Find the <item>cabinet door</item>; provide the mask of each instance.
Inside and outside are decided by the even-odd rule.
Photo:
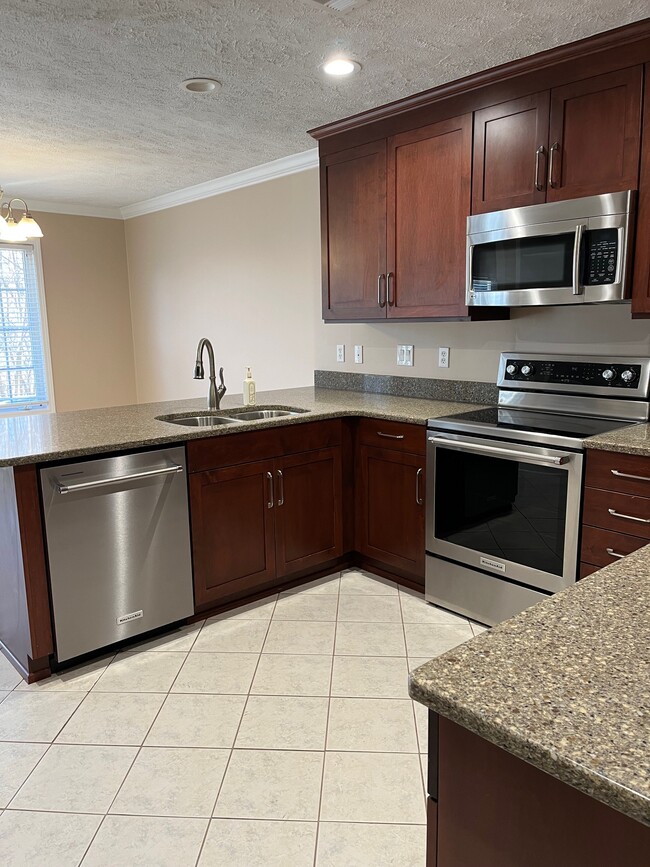
[[[386,144],[384,140],[327,156],[321,161],[321,213],[323,292],[323,318],[327,320],[366,320],[385,317],[386,183]]]
[[[272,581],[275,576],[275,563],[272,461],[262,461],[221,469],[191,474],[190,479],[191,520],[194,562],[195,602],[197,607],[226,600],[231,596],[250,592]]]
[[[466,315],[465,296],[465,269],[466,219],[470,211],[472,119],[470,114],[446,120],[390,138],[388,145],[388,220],[387,228],[388,318],[451,318]]]
[[[475,112],[474,117],[474,142],[472,196],[472,214],[542,203],[546,200],[546,180],[550,92],[545,91],[519,99],[506,102]]]
[[[370,558],[424,580],[425,541],[424,504],[425,481],[424,476],[424,457],[389,449],[382,449],[362,445],[359,449],[357,516],[357,549]]]
[[[340,446],[286,457],[275,461],[275,477],[276,505],[275,509],[277,573],[279,577],[316,566],[338,557],[342,554],[342,471]]]
[[[553,201],[638,188],[642,83],[643,67],[637,66],[583,80],[551,90],[549,171],[547,201]]]

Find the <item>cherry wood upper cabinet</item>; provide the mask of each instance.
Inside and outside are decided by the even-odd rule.
[[[506,102],[475,112],[472,197],[472,213],[475,214],[541,203],[546,200],[546,187],[549,109],[550,95],[548,90]]]
[[[342,553],[342,481],[341,448],[335,447],[277,459],[275,463],[276,484],[275,488],[276,554],[278,578],[338,558]]]
[[[388,318],[441,318],[468,315],[464,300],[466,219],[470,211],[472,116],[467,114],[388,138],[387,230],[387,292]]]
[[[385,317],[386,205],[386,141],[382,140],[334,154],[321,160],[321,221],[323,288],[323,318],[337,320],[366,320]]]
[[[547,200],[553,201],[638,188],[643,67],[639,65],[578,81],[551,90],[549,142],[549,162]]]

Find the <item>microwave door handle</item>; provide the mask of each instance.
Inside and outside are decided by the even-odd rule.
[[[582,294],[583,288],[580,279],[581,250],[583,234],[586,227],[582,223],[576,226],[575,233],[573,255],[573,278],[572,289],[573,295],[578,295]]]
[[[489,456],[497,456],[507,459],[517,460],[528,463],[552,466],[560,466],[569,462],[571,458],[570,454],[550,455],[545,455],[519,451],[513,449],[496,447],[478,443],[470,443],[465,441],[451,440],[444,437],[428,437],[428,443],[454,449]]]

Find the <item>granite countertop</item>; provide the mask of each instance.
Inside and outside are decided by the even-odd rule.
[[[289,406],[309,410],[302,415],[209,428],[186,427],[156,420],[156,416],[191,413],[206,410],[206,399],[196,399],[17,417],[0,419],[0,467],[62,459],[149,446],[238,433],[281,425],[289,425],[344,416],[372,417],[425,425],[428,418],[479,408],[478,404],[441,400],[432,400],[311,387],[257,393],[257,404],[276,407]],[[241,406],[241,395],[225,397],[221,412]]]
[[[575,788],[645,824],[650,826],[650,549],[649,545],[424,665],[410,674],[410,694],[419,702]]]
[[[650,424],[639,424],[620,428],[606,433],[597,435],[585,441],[586,447],[592,449],[619,452],[635,455],[650,456]]]

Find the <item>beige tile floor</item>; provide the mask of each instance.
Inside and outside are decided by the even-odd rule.
[[[484,628],[426,603],[421,595],[353,569],[154,639],[28,687],[0,655],[0,862],[15,867],[278,867],[423,867],[425,859],[426,710],[409,699],[406,673],[429,658],[450,649]]]

